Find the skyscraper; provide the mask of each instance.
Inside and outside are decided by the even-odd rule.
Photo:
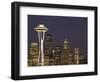
[[[51,62],[52,58],[53,60],[52,55],[53,43],[53,38],[51,34],[46,34],[44,40],[44,64],[47,65],[52,65]]]
[[[32,42],[29,49],[28,60],[28,66],[37,66],[39,62],[38,61],[39,56],[38,43],[37,42],[33,42],[33,44]]]
[[[53,50],[54,50],[52,56],[53,54],[54,59],[53,60],[55,65],[61,65],[61,47],[60,43],[56,42],[55,43]]]
[[[79,64],[80,62],[80,55],[79,48],[75,48],[74,51],[75,55],[74,53],[75,64]]]
[[[66,40],[68,39],[65,39],[62,47],[61,58],[61,64],[63,65],[72,64],[73,62],[73,55],[72,50],[70,46],[70,43]]]

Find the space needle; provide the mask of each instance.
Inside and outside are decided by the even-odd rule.
[[[45,32],[47,32],[48,28],[42,24],[40,24],[34,28],[37,33],[38,33],[39,45],[39,56],[38,61],[41,66],[44,66],[44,58],[43,45],[44,40]]]

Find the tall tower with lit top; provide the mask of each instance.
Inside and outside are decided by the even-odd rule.
[[[66,65],[69,64],[69,55],[70,47],[70,43],[66,40],[68,39],[65,39],[63,44],[61,56],[61,63],[62,65]]]
[[[69,47],[69,43],[66,38],[64,41],[64,49],[68,49]]]
[[[36,28],[34,28],[37,33],[38,33],[39,45],[39,56],[38,61],[41,66],[45,65],[44,64],[44,58],[43,45],[44,40],[45,32],[47,32],[48,28],[42,24],[38,24],[40,25],[36,26]]]

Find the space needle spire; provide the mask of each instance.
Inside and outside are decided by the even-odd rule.
[[[38,61],[41,66],[44,66],[44,58],[43,45],[44,40],[45,32],[47,32],[48,28],[42,24],[40,24],[34,28],[37,33],[38,33],[39,45],[39,56]]]

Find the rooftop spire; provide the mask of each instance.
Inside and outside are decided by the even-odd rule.
[[[67,38],[66,40],[65,38],[64,43],[68,43]]]

